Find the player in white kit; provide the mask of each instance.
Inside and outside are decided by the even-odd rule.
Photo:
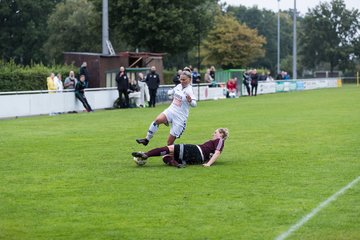
[[[147,133],[146,138],[140,139],[136,139],[137,143],[142,144],[146,146],[150,140],[157,131],[160,124],[168,125],[170,122],[171,126],[170,133],[167,141],[167,145],[172,145],[177,137],[178,139],[185,130],[189,112],[189,107],[196,107],[196,98],[193,92],[191,84],[192,80],[191,75],[191,70],[185,67],[180,76],[180,83],[168,93],[173,95],[173,100],[170,106],[157,116],[155,120],[151,124]]]

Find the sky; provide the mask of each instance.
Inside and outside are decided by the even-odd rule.
[[[276,12],[278,11],[278,0],[222,0],[219,2],[225,2],[229,5],[237,6],[242,5],[246,6],[247,7],[251,7],[255,5],[257,5],[259,9],[265,8],[273,11]],[[319,5],[320,2],[331,2],[331,0],[297,0],[296,3],[296,7],[298,12],[300,12],[300,15],[304,15],[307,11],[308,13],[308,8],[313,8],[318,5]],[[281,10],[287,10],[291,8],[292,10],[294,7],[294,0],[280,0],[279,4]],[[360,0],[344,0],[347,9],[353,9],[351,8],[360,9]]]

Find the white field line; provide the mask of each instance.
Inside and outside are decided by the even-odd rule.
[[[288,230],[277,237],[276,236],[276,240],[283,240],[285,239],[291,234],[297,230],[313,217],[320,211],[330,203],[335,200],[346,191],[353,186],[357,184],[360,180],[360,176],[357,177],[357,178],[341,189],[326,200],[320,204],[308,214],[305,216],[299,221],[288,229]]]

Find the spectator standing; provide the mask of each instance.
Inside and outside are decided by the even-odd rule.
[[[54,73],[50,73],[50,75],[51,76],[47,77],[47,86],[50,94],[51,93],[55,93],[54,91],[56,90],[56,86],[54,80],[55,75]]]
[[[200,73],[199,73],[197,68],[194,68],[193,72],[192,73],[192,83],[195,84],[199,84],[201,80],[201,76]]]
[[[129,89],[129,79],[123,66],[121,66],[119,70],[119,72],[116,77],[117,86],[119,95],[119,103],[121,108],[128,108],[129,106],[129,97],[128,93]],[[122,95],[124,95],[125,102],[123,102]]]
[[[251,96],[250,87],[251,79],[250,75],[250,71],[245,71],[243,75],[243,83],[246,88],[248,95],[249,96]]]
[[[156,67],[154,66],[151,67],[151,72],[147,74],[145,80],[148,86],[150,94],[150,98],[149,107],[155,107],[156,100],[157,90],[160,84],[160,78],[158,73],[156,73]]]
[[[209,87],[213,87],[216,86],[216,83],[215,83],[213,78],[210,73],[210,69],[209,67],[206,71],[205,76],[204,74],[204,79],[205,83],[207,83]]]
[[[54,77],[54,82],[56,89],[57,92],[62,92],[64,88],[63,85],[62,80],[62,76],[59,72],[57,75],[57,76]]]
[[[177,71],[177,73],[173,78],[173,82],[175,85],[175,86],[179,84],[180,84],[180,79],[179,81],[182,70],[181,69]]]
[[[283,72],[283,79],[285,80],[289,80],[290,79],[290,75],[286,72]]]
[[[257,96],[257,92],[258,84],[259,77],[257,73],[257,70],[255,69],[253,69],[250,76],[251,76],[251,90],[252,96]]]
[[[85,96],[84,90],[86,87],[85,79],[85,75],[80,75],[80,81],[77,81],[76,85],[75,86],[75,94],[76,98],[80,100],[87,112],[93,112],[93,111],[87,100]]]
[[[173,100],[170,106],[157,116],[155,120],[150,124],[146,137],[142,139],[136,139],[136,143],[142,144],[146,146],[150,140],[157,131],[161,123],[167,125],[171,123],[170,133],[167,141],[167,145],[172,145],[176,139],[180,137],[185,130],[189,112],[190,107],[196,107],[196,98],[194,95],[191,83],[191,70],[188,68],[184,68],[180,77],[181,84],[178,85],[169,92],[173,97]]]
[[[164,156],[163,161],[168,165],[178,167],[185,167],[187,163],[190,165],[201,164],[205,167],[209,167],[218,159],[222,152],[224,147],[225,141],[229,137],[229,132],[227,128],[220,128],[215,130],[213,134],[212,139],[202,144],[197,145],[189,144],[178,144],[165,146],[160,148],[156,148],[149,151],[145,153],[141,152],[133,152],[132,156],[140,158],[144,160],[150,157],[160,156]]]
[[[79,75],[84,75],[85,77],[85,82],[86,88],[89,87],[89,83],[90,79],[89,73],[87,67],[87,62],[83,62],[81,66],[79,71]]]
[[[139,72],[138,75],[138,84],[140,88],[140,107],[145,107],[146,103],[148,103],[150,100],[149,90],[144,78],[144,74],[141,72]]]
[[[270,72],[267,72],[267,76],[266,81],[274,81],[273,77],[272,77]]]
[[[75,77],[74,71],[70,71],[69,74],[69,76],[65,79],[64,84],[64,88],[67,89],[75,89],[76,84],[78,80]]]
[[[212,77],[213,81],[216,81],[216,70],[214,66],[211,66],[210,69],[210,76]]]
[[[279,72],[276,77],[276,80],[282,80],[283,78],[282,72]]]

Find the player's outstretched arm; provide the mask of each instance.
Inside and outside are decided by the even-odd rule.
[[[221,154],[221,152],[217,150],[216,150],[212,157],[211,158],[207,163],[203,164],[204,167],[210,167],[218,158]]]

